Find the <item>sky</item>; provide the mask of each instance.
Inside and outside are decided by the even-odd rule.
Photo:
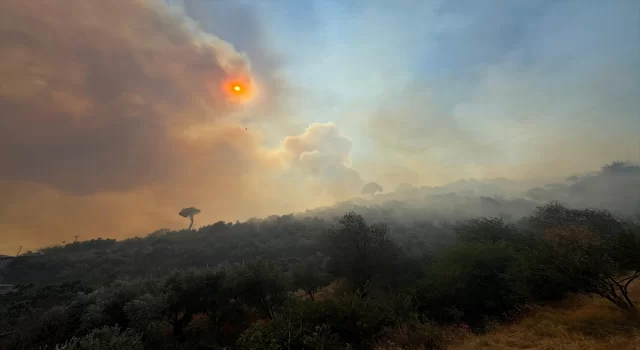
[[[560,178],[597,169],[614,160],[640,162],[640,2],[632,0],[427,1],[249,0],[68,0],[63,3],[6,0],[0,3],[0,170],[0,254],[11,254],[21,245],[30,248],[59,243],[77,234],[82,239],[142,235],[164,227],[173,229],[189,226],[177,213],[182,207],[195,206],[202,209],[195,226],[299,211],[358,196],[364,183],[375,181],[388,190],[401,183],[435,186],[470,178]],[[243,94],[235,94],[226,87],[239,83]]]

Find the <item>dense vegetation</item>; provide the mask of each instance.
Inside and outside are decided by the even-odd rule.
[[[625,314],[638,315],[627,288],[640,274],[640,223],[602,210],[568,208],[552,201],[513,223],[497,217],[484,217],[456,222],[424,220],[402,225],[364,220],[372,216],[347,212],[335,222],[315,217],[300,218],[290,215],[232,224],[221,222],[195,230],[159,231],[144,237],[121,241],[99,239],[46,248],[14,261],[3,273],[3,282],[17,285],[15,291],[0,297],[0,349],[323,349],[420,349],[441,348],[462,328],[481,334],[492,324],[516,317],[524,305],[543,304],[566,297],[569,293],[601,296]]]

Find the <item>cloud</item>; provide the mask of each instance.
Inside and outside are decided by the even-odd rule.
[[[540,203],[544,203],[553,200],[557,200],[575,207],[591,207],[607,209],[623,215],[636,215],[640,210],[640,191],[636,190],[640,187],[640,166],[622,162],[615,162],[604,166],[597,172],[580,176],[572,176],[563,183],[557,183],[549,184],[543,187],[536,187],[526,191],[526,197],[534,200]]]
[[[491,147],[480,148],[481,143],[474,133],[459,126],[451,112],[435,101],[426,88],[414,84],[398,92],[381,97],[379,107],[371,115],[365,127],[366,134],[373,140],[374,157],[368,167],[372,173],[379,174],[380,181],[389,186],[403,182],[422,183],[442,183],[456,178],[482,176],[483,167],[474,165],[487,159],[493,150]]]
[[[615,160],[638,160],[640,147],[634,135],[640,131],[638,120],[640,85],[639,52],[637,42],[629,40],[631,32],[638,33],[640,3],[625,1],[585,4],[580,1],[545,1],[521,3],[503,2],[491,8],[468,1],[451,1],[436,9],[437,15],[421,30],[426,34],[416,49],[394,54],[416,57],[417,64],[405,68],[416,76],[404,89],[374,97],[379,107],[369,115],[368,133],[375,150],[376,160],[364,160],[367,171],[389,188],[400,182],[435,185],[462,178],[491,178],[564,177],[570,173],[586,171]],[[354,156],[354,163],[359,165],[361,160]]]
[[[335,199],[348,199],[359,191],[362,181],[358,172],[350,166],[350,155],[352,143],[334,123],[313,123],[300,135],[287,137],[282,143],[279,155],[290,168],[319,186]]]
[[[142,185],[148,185],[178,176],[183,172],[184,155],[197,152],[203,144],[210,146],[227,140],[208,140],[191,138],[183,132],[199,124],[229,118],[240,106],[230,101],[221,89],[221,83],[227,79],[251,79],[250,63],[228,43],[199,31],[193,22],[177,11],[171,11],[156,1],[105,2],[101,1],[70,1],[64,6],[49,4],[31,4],[11,0],[2,4],[2,72],[3,88],[0,94],[0,107],[4,116],[0,121],[0,134],[3,144],[0,155],[4,165],[0,171],[1,178],[29,180],[46,184],[63,191],[78,194],[125,190]]]
[[[381,192],[385,189],[379,184],[375,182],[371,182],[364,185],[364,186],[360,192],[364,195],[370,195],[374,196],[376,192]]]
[[[640,92],[640,70],[636,64],[640,59],[637,43],[628,41],[629,28],[639,28],[637,15],[640,5],[634,2],[614,1],[607,3],[594,3],[587,6],[578,1],[547,3],[539,9],[537,15],[529,18],[520,32],[521,40],[498,59],[480,69],[480,79],[467,99],[454,107],[454,114],[460,125],[469,130],[487,130],[486,125],[493,125],[487,139],[497,140],[492,172],[512,177],[551,175],[563,176],[569,173],[586,171],[615,160],[638,160],[638,144],[633,135],[640,131],[637,117],[640,103],[636,97]]]
[[[162,227],[179,228],[187,225],[177,213],[181,208],[194,206],[202,210],[197,222],[204,223],[289,212],[346,198],[360,187],[359,175],[349,164],[351,142],[334,124],[312,124],[303,134],[287,137],[275,148],[264,148],[265,135],[246,122],[253,122],[278,129],[284,121],[277,114],[287,115],[287,83],[278,73],[281,62],[272,55],[269,40],[253,34],[262,32],[257,18],[241,6],[219,6],[215,19],[221,23],[208,29],[216,30],[232,22],[238,29],[247,28],[247,37],[239,42],[246,52],[209,33],[185,13],[198,8],[170,6],[161,1],[147,0],[120,1],[70,0],[64,6],[11,0],[0,4],[0,111],[0,231],[3,235],[0,251],[11,253],[19,243],[29,248],[58,243],[78,233],[82,240],[100,236],[118,238],[151,232]],[[238,80],[257,90],[251,102],[240,103],[223,89],[226,83]]]
[[[159,1],[129,1],[69,0],[65,5],[8,0],[0,5],[0,108],[0,228],[4,235],[0,245],[14,246],[20,243],[30,247],[58,242],[68,235],[121,237],[153,231],[159,227],[179,227],[185,224],[176,211],[183,207],[195,206],[203,210],[200,220],[238,219],[291,209],[271,200],[280,189],[273,181],[281,169],[261,147],[262,137],[259,132],[245,129],[240,115],[248,109],[274,111],[278,109],[280,89],[268,86],[276,80],[255,80],[251,61],[226,41],[205,32],[178,7],[170,7]],[[262,98],[243,105],[236,102],[221,88],[230,78],[270,91],[269,102]]]
[[[266,23],[280,2],[176,1],[183,6],[167,6],[163,0],[67,0],[64,6],[43,2],[8,0],[0,2],[0,227],[4,245],[57,243],[62,235],[123,237],[152,231],[160,227],[186,227],[177,210],[191,206],[201,208],[200,223],[301,210],[357,195],[365,179],[392,188],[399,183],[440,185],[458,178],[556,176],[589,170],[611,161],[637,158],[638,106],[638,45],[628,39],[637,27],[638,3],[624,0],[586,6],[580,1],[537,1],[527,5],[477,6],[470,1],[420,2],[396,9],[384,2],[334,9],[332,4],[320,4],[322,31],[307,33],[308,26],[287,21]],[[219,88],[230,79],[242,80],[257,92],[251,102],[239,104]],[[306,95],[309,88],[325,108],[310,105],[296,95]],[[287,71],[301,89],[295,93],[282,73]],[[292,100],[313,111],[293,113]],[[315,119],[332,120],[338,124],[310,124]],[[280,30],[277,42],[267,34]]]
[[[224,40],[233,43],[236,50],[251,58],[252,75],[255,80],[269,89],[260,89],[260,98],[263,103],[259,111],[260,118],[251,118],[249,112],[246,118],[252,122],[270,121],[286,118],[288,114],[282,113],[282,108],[287,102],[291,89],[288,82],[282,74],[286,63],[284,57],[273,49],[273,40],[266,31],[263,19],[260,15],[259,4],[239,1],[232,2],[224,1],[202,1],[184,0],[182,3],[185,11],[188,16],[199,23],[207,32],[212,33]]]

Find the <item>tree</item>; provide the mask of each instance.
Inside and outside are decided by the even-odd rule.
[[[165,302],[165,306],[163,313],[167,320],[173,326],[173,335],[177,336],[182,334],[183,329],[192,321],[194,315],[203,311],[203,292],[206,290],[205,275],[198,271],[188,271],[186,272],[177,272],[168,277],[164,285],[163,294]]]
[[[637,226],[619,219],[606,210],[584,209],[570,209],[554,202],[538,208],[528,221],[541,241],[541,246],[537,253],[536,261],[543,265],[539,271],[549,278],[561,280],[568,285],[571,291],[578,293],[599,295],[610,301],[625,312],[636,314],[638,310],[628,295],[628,289],[631,283],[640,276],[640,237]]]
[[[129,327],[130,319],[125,310],[125,305],[141,296],[150,292],[156,288],[155,281],[147,279],[139,279],[128,281],[117,281],[110,286],[101,288],[89,294],[89,298],[94,302],[88,306],[83,322],[86,329],[91,329],[100,326],[118,326],[124,328]]]
[[[331,278],[329,274],[323,272],[321,265],[322,261],[317,257],[312,257],[296,264],[292,269],[291,276],[292,283],[294,288],[303,290],[309,297],[312,301],[315,300],[315,293],[328,284]]]
[[[190,207],[188,208],[183,208],[178,214],[183,217],[191,219],[190,220],[190,224],[188,228],[190,231],[194,223],[194,216],[202,212],[198,209],[194,207]]]
[[[418,286],[416,298],[421,311],[430,318],[438,321],[451,322],[458,322],[462,321],[474,327],[484,327],[486,317],[499,317],[513,310],[516,305],[523,301],[520,293],[514,286],[508,273],[517,259],[514,249],[504,242],[494,243],[487,241],[472,241],[459,243],[445,250],[437,256],[436,260],[429,268],[427,276]]]
[[[381,275],[395,258],[397,252],[396,247],[389,238],[387,225],[377,224],[368,225],[362,216],[350,211],[339,220],[339,226],[328,230],[329,252],[331,268],[336,276],[344,277],[358,290],[365,295],[370,283],[376,275]]]
[[[363,187],[362,192],[363,195],[370,195],[372,196],[376,194],[374,193],[382,192],[383,190],[382,186],[375,182],[370,182]]]
[[[103,326],[105,327],[95,329],[90,333],[82,337],[72,339],[64,344],[56,346],[55,350],[112,350],[116,349],[123,350],[142,350],[145,348],[141,335],[135,333],[131,330],[122,331],[117,327],[113,327]]]
[[[204,270],[202,273],[204,284],[202,288],[201,308],[208,318],[213,326],[214,335],[220,342],[221,338],[219,332],[225,325],[234,327],[240,324],[244,321],[245,312],[239,303],[231,302],[234,296],[233,291],[229,286],[227,274],[223,271]]]
[[[506,222],[501,218],[488,217],[486,218],[482,218],[470,219],[465,223],[456,228],[457,239],[463,242],[480,242],[484,241],[494,243],[502,241],[506,242],[510,242],[519,237],[515,226]]]
[[[166,300],[165,295],[158,293],[149,293],[127,303],[123,308],[130,321],[129,328],[141,333],[145,335],[145,338],[150,338],[161,334],[165,324],[164,311],[166,307]]]
[[[280,268],[271,262],[262,260],[255,260],[247,263],[236,271],[231,282],[233,290],[233,294],[246,304],[257,309],[261,316],[273,319],[275,315],[275,309],[285,301],[287,296],[288,288],[286,279]]]

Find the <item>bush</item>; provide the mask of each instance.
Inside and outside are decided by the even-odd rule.
[[[416,323],[402,324],[385,330],[383,339],[374,348],[378,350],[391,349],[443,350],[455,343],[456,339],[468,331],[461,327],[444,327],[432,322],[426,322],[424,323]]]
[[[261,322],[255,323],[243,333],[238,344],[244,349],[255,349],[267,347],[274,349],[334,349],[341,348],[347,344],[354,348],[369,349],[374,344],[385,329],[409,319],[417,320],[408,299],[404,297],[373,297],[364,298],[354,295],[344,295],[337,298],[313,302],[309,300],[292,300],[283,306],[278,316],[269,322]]]
[[[278,350],[283,349],[282,343],[284,341],[278,331],[275,323],[271,322],[258,322],[251,325],[248,329],[243,332],[238,341],[239,348],[245,350]]]
[[[443,252],[429,269],[428,276],[418,286],[416,294],[419,310],[427,317],[438,321],[451,323],[466,322],[479,330],[486,325],[487,317],[495,317],[502,318],[515,309],[524,299],[522,293],[511,283],[511,279],[508,273],[517,261],[517,256],[513,248],[504,243],[495,243],[476,242],[472,243],[460,243]]]
[[[143,350],[144,346],[140,335],[137,334],[130,330],[120,332],[119,327],[108,327],[106,326],[95,330],[83,337],[78,338],[74,338],[62,345],[56,346],[55,350]]]

